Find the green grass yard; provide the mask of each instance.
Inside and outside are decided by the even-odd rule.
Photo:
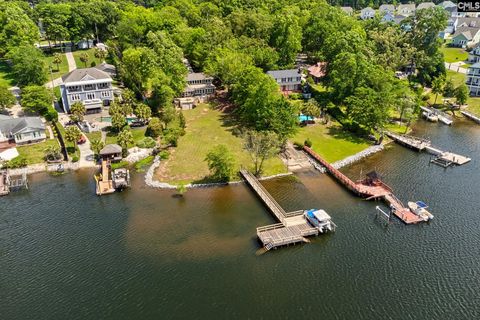
[[[62,58],[62,62],[58,65],[52,62],[54,57],[54,55],[53,54],[45,56],[44,60],[47,67],[47,77],[48,81],[51,81],[52,76],[53,78],[54,79],[60,77],[65,74],[68,73],[68,64],[67,59],[64,53],[61,53]],[[50,74],[50,66],[52,70],[52,74]]]
[[[0,85],[10,87],[15,85],[16,83],[11,72],[11,67],[4,61],[0,61]]]
[[[146,127],[142,127],[144,128],[139,128],[131,129],[132,134],[134,142],[133,144],[128,144],[128,148],[134,147],[136,143],[145,138]],[[117,144],[117,133],[109,132],[108,131],[106,138],[105,144]]]
[[[443,53],[445,62],[450,63],[458,62],[467,60],[468,56],[468,54],[465,50],[461,48],[451,47],[443,47],[440,49]]]
[[[39,143],[22,146],[18,146],[16,147],[20,157],[26,159],[28,165],[35,164],[44,162],[45,150],[48,146],[59,146],[59,145],[56,139],[49,139]]]
[[[207,182],[210,174],[205,158],[207,154],[214,146],[222,144],[228,148],[235,160],[235,171],[231,178],[238,181],[237,173],[241,166],[252,168],[252,162],[250,156],[243,148],[243,139],[237,136],[233,133],[234,127],[224,124],[224,120],[225,114],[220,111],[209,108],[207,105],[201,105],[195,109],[182,112],[186,119],[187,126],[185,135],[181,137],[178,142],[178,147],[173,150],[168,160],[165,160],[165,166],[156,171],[156,176],[158,180],[175,184],[179,184],[193,182]],[[286,168],[280,158],[276,157],[265,161],[263,176],[267,176],[287,172]]]
[[[81,68],[90,67],[92,62],[95,62],[97,66],[98,65],[104,62],[94,56],[94,48],[90,48],[92,49],[74,51],[73,54],[77,67],[77,68]],[[89,57],[88,61],[85,66],[85,64],[80,59],[80,55],[83,53],[87,53]]]
[[[340,124],[332,122],[328,125],[317,124],[307,126],[299,129],[298,133],[292,139],[292,141],[303,144],[305,140],[310,139],[312,143],[312,149],[320,155],[326,160],[330,162],[334,162],[345,158],[361,151],[372,145],[363,139],[355,136],[353,134],[343,130]]]

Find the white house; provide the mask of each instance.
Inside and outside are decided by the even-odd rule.
[[[182,97],[207,97],[211,95],[215,92],[215,87],[212,82],[213,82],[213,78],[202,73],[189,73],[186,78],[187,86],[183,93],[182,92]]]
[[[477,45],[474,49],[469,52],[468,57],[468,61],[471,63],[475,63],[480,62],[480,45]]]
[[[480,96],[480,63],[478,62],[470,66],[467,70],[467,76],[466,85],[468,86],[469,90],[471,96]]]
[[[301,87],[302,75],[298,69],[290,69],[288,70],[278,70],[268,71],[267,74],[274,78],[277,83],[282,91],[300,91]]]
[[[46,139],[45,126],[42,121],[39,117],[24,117],[20,118],[16,118],[0,119],[0,143],[9,142],[14,142],[18,145],[26,144],[43,141]]]
[[[375,16],[375,10],[370,7],[365,7],[367,8],[362,9],[360,13],[360,18],[363,20],[369,19],[373,19]]]
[[[63,82],[60,86],[60,90],[62,98],[63,108],[65,112],[69,112],[72,104],[76,102],[82,102],[86,109],[87,113],[91,113],[100,112],[103,106],[109,105],[113,98],[112,79],[109,74],[97,68],[93,67],[92,68],[76,69],[68,73],[62,77]]]
[[[395,22],[395,17],[393,13],[388,11],[383,13],[383,18],[382,16],[381,22]]]
[[[399,15],[406,16],[410,16],[414,14],[415,12],[415,4],[399,4],[397,8],[397,14]]]

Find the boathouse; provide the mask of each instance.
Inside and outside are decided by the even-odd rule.
[[[122,149],[119,145],[115,144],[108,144],[100,151],[100,155],[103,161],[104,160],[108,160],[112,162],[118,162],[122,160]]]

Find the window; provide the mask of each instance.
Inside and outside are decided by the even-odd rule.
[[[110,97],[110,92],[108,91],[103,91],[101,94],[101,95],[103,98],[108,97]]]
[[[96,89],[94,84],[87,84],[89,85],[84,85],[84,90],[94,90]]]
[[[87,93],[87,99],[90,100],[95,99],[95,94],[93,93]]]
[[[80,95],[78,94],[72,94],[70,97],[71,101],[79,101],[80,99]]]
[[[287,79],[286,78],[282,78],[281,81],[282,82],[286,82]]]

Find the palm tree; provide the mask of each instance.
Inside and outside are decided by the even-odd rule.
[[[117,142],[122,148],[122,152],[123,156],[126,156],[128,153],[128,146],[129,144],[133,144],[134,142],[133,136],[131,132],[128,128],[126,128],[122,130],[117,137]]]
[[[59,64],[61,64],[63,60],[62,54],[58,53],[55,53],[53,57],[52,62],[57,65],[57,73],[60,69],[59,68]]]
[[[107,55],[107,53],[106,51],[99,48],[95,48],[94,55],[95,57],[103,62],[105,59]]]
[[[89,59],[89,57],[88,53],[84,52],[82,54],[81,52],[79,59],[80,57],[80,59],[84,64],[86,69],[87,66],[87,63]]]
[[[45,160],[50,161],[60,160],[62,156],[60,152],[60,148],[57,146],[53,145],[49,145],[48,147],[44,149],[45,159]]]
[[[104,143],[99,139],[92,139],[90,142],[91,150],[94,152],[95,156],[99,156],[98,155],[103,147],[104,147]]]
[[[82,102],[76,102],[72,104],[70,108],[71,115],[71,119],[76,122],[78,122],[83,121],[84,117],[84,116],[86,113],[86,109]]]
[[[80,138],[81,138],[82,134],[78,127],[76,126],[70,126],[66,128],[65,129],[65,140],[74,144],[74,150],[78,149],[77,148],[77,143]]]

